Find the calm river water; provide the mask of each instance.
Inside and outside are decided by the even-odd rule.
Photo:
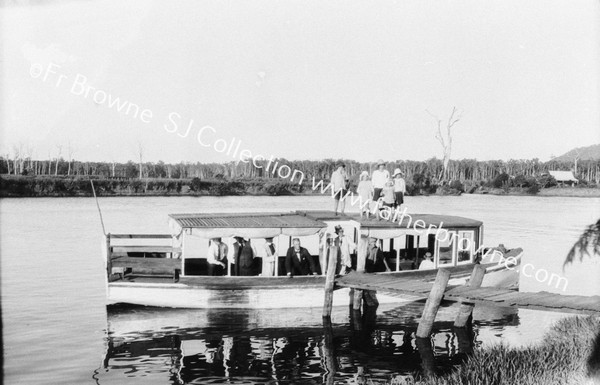
[[[441,371],[448,370],[473,348],[502,341],[514,345],[538,342],[551,323],[565,315],[554,313],[476,307],[473,334],[455,333],[450,326],[456,309],[452,306],[441,309],[433,338],[435,360],[433,364],[416,349],[418,342],[412,337],[423,305],[379,309],[375,319],[365,314],[359,320],[344,309],[335,310],[332,334],[322,328],[319,310],[286,310],[285,318],[279,311],[244,311],[226,312],[125,307],[106,307],[102,257],[100,253],[101,229],[94,201],[89,198],[51,198],[47,199],[0,199],[1,287],[5,384],[87,384],[280,383],[348,383],[363,378],[379,384],[395,375],[420,373],[425,368]],[[485,224],[485,244],[490,247],[502,242],[508,247],[524,247],[526,260],[549,271],[560,270],[565,255],[584,227],[600,217],[600,199],[590,198],[502,197],[465,195],[460,197],[408,197],[408,212],[451,214],[481,219]],[[268,211],[330,208],[332,201],[326,197],[214,197],[100,198],[107,232],[168,232],[166,218],[168,213],[222,211]]]

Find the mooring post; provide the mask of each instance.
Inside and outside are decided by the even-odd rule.
[[[435,359],[433,351],[431,339],[430,340],[429,336],[425,338],[416,337],[415,342],[416,346],[421,359],[421,365],[424,374],[426,378],[430,378],[434,377],[435,373]]]
[[[441,268],[439,269],[431,291],[425,305],[421,319],[418,326],[416,336],[422,338],[426,338],[430,336],[433,324],[446,289],[450,276],[449,270]]]
[[[454,326],[460,328],[465,327],[468,323],[473,311],[474,304],[470,303],[461,303],[459,309],[457,316],[454,323]],[[483,266],[479,265],[475,265],[467,285],[472,288],[478,288],[481,286],[486,270]]]
[[[325,295],[323,309],[323,317],[329,317],[331,316],[333,301],[333,297],[337,259],[339,251],[339,247],[336,245],[330,247],[328,251],[328,258],[329,256],[328,265],[325,286]]]

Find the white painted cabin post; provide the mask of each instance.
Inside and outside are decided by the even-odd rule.
[[[337,239],[335,245],[328,248],[329,259],[325,285],[325,292],[323,308],[323,317],[330,317],[332,312],[333,300],[334,289],[335,283],[335,275],[337,262],[337,258],[340,251],[339,246],[338,248],[339,242]]]

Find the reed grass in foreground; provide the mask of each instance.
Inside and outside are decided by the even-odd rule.
[[[523,348],[513,348],[502,345],[476,350],[472,356],[453,372],[445,376],[420,380],[415,382],[399,378],[392,379],[391,385],[411,384],[428,385],[505,385],[522,384],[527,385],[600,384],[600,317],[574,317],[562,320],[552,327],[542,342],[534,346]]]

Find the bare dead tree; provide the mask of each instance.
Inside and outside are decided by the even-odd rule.
[[[25,157],[28,162],[28,169],[29,171],[33,170],[33,159],[34,149],[32,144],[28,142],[29,143],[26,144]]]
[[[137,153],[139,160],[139,179],[142,179],[143,175],[143,158],[144,148],[142,142],[140,141],[137,146]]]
[[[572,151],[574,152],[572,156],[574,163],[574,169],[573,171],[576,177],[577,174],[578,162],[581,158],[581,149],[577,148],[576,148]]]
[[[9,176],[11,173],[11,166],[10,157],[10,153],[7,151],[5,154],[5,160],[7,164],[7,172]]]
[[[19,142],[19,145],[13,145],[13,171],[14,175],[21,174],[22,172],[23,165],[21,160],[23,156],[23,144]]]
[[[69,140],[67,148],[68,160],[68,170],[67,175],[70,175],[71,171],[71,166],[73,162],[73,158],[76,151],[73,147],[70,141]]]
[[[452,129],[455,124],[460,120],[462,116],[460,112],[458,112],[457,108],[453,107],[452,113],[451,113],[445,128],[445,136],[442,132],[442,120],[427,110],[426,111],[431,117],[435,119],[437,127],[437,132],[435,137],[440,143],[443,149],[443,168],[441,173],[438,179],[443,180],[447,178],[448,170],[448,166],[451,155],[453,139],[452,136]]]
[[[57,154],[55,166],[55,176],[59,175],[58,174],[58,168],[59,160],[61,156],[62,150],[62,145],[56,145],[57,150]]]

